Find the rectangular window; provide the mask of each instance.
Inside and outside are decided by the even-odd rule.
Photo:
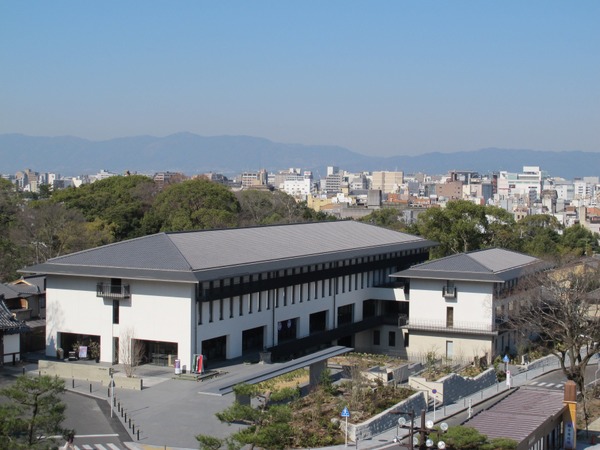
[[[213,302],[212,300],[208,302],[209,306],[209,322],[212,323],[213,321]]]
[[[224,306],[224,300],[222,297],[219,301],[219,320],[223,320]]]
[[[326,280],[322,280],[321,283],[321,297],[324,298],[325,296],[325,286]]]
[[[447,328],[451,328],[453,327],[454,309],[453,307],[447,307],[446,320],[446,324]]]
[[[119,324],[119,300],[113,300],[113,324]]]
[[[315,281],[314,284],[314,298],[315,300],[318,299],[318,293],[320,281]]]
[[[233,318],[234,316],[234,298],[232,297],[230,297],[229,305],[229,309],[230,313],[229,318]]]
[[[396,334],[394,331],[390,331],[388,337],[388,346],[391,347],[395,347],[396,345]]]
[[[242,295],[238,297],[239,302],[238,306],[239,310],[239,316],[243,316],[244,314],[243,308],[244,300],[243,302],[244,296]]]
[[[373,330],[373,345],[379,346],[380,344],[380,331],[378,330]]]
[[[197,305],[198,316],[197,321],[198,325],[201,325],[202,323],[202,309],[203,303],[199,301],[198,300]]]
[[[453,357],[453,341],[446,341],[446,358],[451,360]]]

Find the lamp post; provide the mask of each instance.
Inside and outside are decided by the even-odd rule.
[[[439,439],[440,430],[444,434],[448,429],[447,423],[441,423],[439,430],[434,430],[434,423],[431,419],[426,421],[426,410],[421,410],[421,423],[419,427],[415,423],[415,412],[414,411],[393,411],[392,414],[399,414],[410,417],[410,422],[407,422],[406,417],[400,417],[397,421],[397,430],[394,442],[400,443],[401,439],[399,435],[399,428],[404,428],[409,430],[409,446],[410,450],[420,449],[421,450],[430,449],[436,446],[440,450],[446,449],[446,445],[444,441]],[[437,444],[429,436],[435,432],[437,436]],[[420,434],[420,438],[416,436]]]

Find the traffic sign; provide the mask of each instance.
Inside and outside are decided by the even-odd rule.
[[[350,413],[347,407],[344,407],[344,408],[341,413],[341,417],[350,417]]]

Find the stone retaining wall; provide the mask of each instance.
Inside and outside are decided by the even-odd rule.
[[[348,424],[348,440],[355,442],[370,438],[386,431],[396,426],[399,415],[395,414],[390,414],[390,411],[413,411],[418,414],[424,409],[427,409],[427,403],[425,393],[419,392],[414,394],[410,397],[385,411],[362,423],[358,424]],[[345,418],[339,418],[339,422],[342,432],[345,425]]]
[[[436,381],[428,381],[424,378],[420,377],[409,377],[409,386],[418,390],[425,391],[428,396],[433,396],[437,402],[443,403],[447,405],[453,403],[459,399],[470,395],[498,383],[494,368],[490,368],[475,377],[463,377],[454,373],[448,375]],[[434,388],[437,391],[435,395],[432,392]]]
[[[99,382],[109,387],[110,377],[109,368],[104,366],[98,366],[86,364],[76,364],[65,362],[58,362],[39,360],[38,369],[41,374],[54,376],[55,375],[61,378],[82,380]],[[140,378],[130,378],[119,376],[114,377],[115,386],[119,388],[124,388],[138,390],[143,389],[143,380]]]

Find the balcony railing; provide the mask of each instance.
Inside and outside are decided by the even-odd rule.
[[[455,321],[449,326],[445,321],[425,320],[410,319],[402,317],[399,320],[399,327],[411,330],[436,331],[459,334],[459,333],[474,334],[496,335],[498,331],[505,328],[503,323],[488,324],[467,322],[459,322]]]
[[[130,285],[112,285],[108,283],[97,283],[97,297],[109,298],[114,299],[123,299],[130,298]]]

